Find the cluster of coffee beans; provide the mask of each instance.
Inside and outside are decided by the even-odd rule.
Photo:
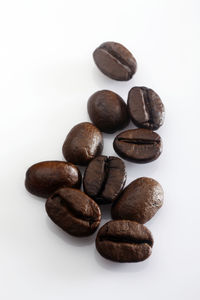
[[[25,186],[30,193],[42,197],[48,198],[46,202],[46,210],[48,215],[54,223],[71,235],[81,237],[93,234],[99,226],[101,219],[101,211],[99,205],[112,203],[111,214],[113,219],[100,228],[96,238],[96,247],[100,254],[110,260],[121,262],[135,262],[142,261],[149,257],[153,244],[153,238],[151,233],[143,224],[152,218],[162,205],[163,201],[163,190],[160,184],[154,179],[143,177],[133,181],[124,189],[126,178],[126,173],[124,161],[117,157],[101,155],[103,148],[103,140],[101,132],[112,133],[127,126],[130,120],[139,128],[123,131],[115,137],[113,144],[114,149],[119,156],[127,160],[137,163],[145,163],[155,160],[161,154],[162,144],[160,136],[152,130],[157,130],[164,122],[164,106],[159,96],[151,89],[144,87],[133,87],[129,92],[127,105],[120,96],[111,91],[105,90],[94,93],[88,100],[88,112],[92,123],[86,122],[74,126],[68,134],[63,145],[63,154],[67,162],[61,161],[47,161],[38,163],[30,167],[26,173]],[[93,54],[94,60],[99,69],[110,78],[118,80],[130,80],[136,71],[137,63],[132,54],[121,44],[112,42],[106,42],[98,47]],[[80,190],[82,179],[81,173],[75,165],[87,166],[83,178],[83,185],[84,193]]]

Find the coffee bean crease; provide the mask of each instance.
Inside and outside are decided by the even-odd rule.
[[[130,74],[132,73],[133,67],[132,68],[130,64],[128,64],[128,63],[120,54],[115,51],[110,49],[109,52],[106,46],[104,45],[99,47],[101,48],[99,49],[102,49],[109,55],[116,59],[118,63],[119,63],[125,67]]]
[[[160,144],[160,141],[158,140],[152,140],[148,139],[150,140],[144,139],[130,139],[122,138],[118,138],[118,142],[119,141],[126,143],[141,145],[150,144],[154,145],[155,144]]]
[[[96,230],[99,225],[101,218],[101,212],[99,206],[89,197],[81,191],[69,188],[65,188],[59,190],[47,199],[46,205],[46,209],[47,213],[51,220],[65,231],[70,234],[76,236],[87,236],[91,234]]]
[[[153,238],[151,232],[143,225],[133,221],[125,220],[119,220],[115,221],[110,221],[105,224],[100,229],[97,235],[96,240],[96,247],[99,253],[104,257],[113,261],[122,262],[136,262],[143,261],[151,255],[153,243]]]
[[[152,241],[145,239],[138,239],[131,237],[130,238],[127,234],[127,237],[123,236],[117,236],[119,237],[112,236],[106,235],[108,236],[101,236],[100,239],[102,241],[108,241],[116,243],[121,243],[138,244],[149,244],[147,245],[152,246]]]
[[[84,191],[98,203],[103,204],[109,203],[114,201],[118,196],[122,190],[125,183],[126,177],[125,166],[122,160],[116,157],[100,156],[91,161],[85,172],[83,181]]]
[[[66,199],[65,199],[59,195],[58,194],[54,194],[52,197],[53,200],[57,200],[60,201],[60,205],[64,207],[68,212],[69,213],[75,217],[82,220],[90,223],[91,226],[94,222],[98,221],[96,220],[98,219],[91,216],[90,216],[87,208],[88,206],[86,207],[85,212],[85,216],[81,210],[76,210],[72,204],[73,203],[66,202]]]

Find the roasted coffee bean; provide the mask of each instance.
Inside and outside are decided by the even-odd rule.
[[[99,231],[96,238],[96,247],[99,253],[105,258],[118,262],[138,262],[142,261],[146,259],[151,255],[153,243],[153,238],[151,232],[143,225],[133,221],[125,220],[118,220],[116,221],[111,221],[105,224]]]
[[[101,154],[103,147],[103,140],[102,135],[98,128],[96,127],[91,123],[87,122],[83,122],[73,127],[71,130],[68,134],[62,148],[63,152],[63,154],[66,160],[75,164],[82,165],[86,165],[95,157]]]
[[[124,162],[120,158],[109,156],[111,157],[102,156],[98,156],[90,162],[85,172],[84,177],[83,184],[85,193],[95,200],[97,203],[101,204],[112,203],[120,194],[124,186],[126,179],[126,174]]]
[[[128,110],[131,118],[134,124],[139,127],[144,128],[155,130],[156,130],[163,124],[164,120],[165,111],[164,106],[159,96],[151,89],[144,87],[135,87],[130,90],[128,97]]]
[[[113,92],[108,90],[103,90],[95,93],[89,98],[87,108],[88,106],[88,111],[91,121],[102,131],[108,133],[112,133],[123,128],[128,125],[130,119],[127,110],[126,104],[120,96]]]
[[[60,227],[65,231],[71,235],[78,236],[87,236],[93,234],[99,225],[101,218],[101,214],[99,206],[90,198],[84,193],[82,191],[70,188],[64,188],[57,191],[47,200],[46,205],[46,210],[48,215],[54,223]]]
[[[44,161],[33,165],[28,169],[26,173],[25,186],[28,191],[33,194],[38,196],[47,198],[48,197],[59,188],[66,187],[80,188],[82,179],[81,174],[78,168],[72,164],[62,161]]]
[[[144,129],[135,129],[129,130],[123,132],[116,136],[115,141],[114,139],[113,145],[114,149],[118,155],[127,160],[137,163],[145,163],[150,162],[158,158],[162,151],[162,144],[161,137],[156,133],[150,130]]]
[[[160,184],[155,180],[150,178],[142,177],[132,182],[126,187],[118,200],[114,204],[112,207],[112,219],[123,219],[136,221],[143,224],[152,218],[163,204],[164,194],[163,190]]]
[[[126,81],[132,78],[133,74],[135,74],[137,68],[137,64],[135,59],[129,50],[128,50],[122,45],[118,43],[114,42],[106,42],[102,44],[94,51],[93,56],[95,62],[97,66],[104,74],[113,79],[121,81]]]

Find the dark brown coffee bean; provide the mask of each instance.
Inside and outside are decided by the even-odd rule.
[[[162,151],[162,146],[161,137],[156,133],[150,130],[144,129],[135,129],[129,130],[123,132],[116,136],[115,141],[114,139],[113,145],[114,149],[118,155],[127,160],[137,163],[145,163],[150,162],[158,158]]]
[[[91,123],[87,122],[83,122],[73,127],[71,130],[68,134],[63,145],[63,154],[66,160],[79,165],[86,165],[95,157],[101,154],[103,147],[103,140],[102,135],[98,128],[96,127]]]
[[[88,106],[88,111],[91,121],[102,131],[108,133],[112,133],[123,128],[128,125],[130,119],[127,110],[126,104],[120,96],[113,92],[108,90],[103,90],[95,93],[89,98],[87,108]]]
[[[152,218],[163,204],[164,194],[163,190],[160,184],[155,180],[150,178],[142,177],[132,182],[126,187],[118,200],[114,204],[112,207],[112,219],[120,219],[133,220],[143,224]]]
[[[128,97],[128,108],[130,116],[134,124],[139,127],[144,128],[155,130],[156,130],[163,124],[164,120],[165,111],[164,106],[159,96],[151,89],[144,87],[135,87],[130,90]]]
[[[48,197],[59,188],[66,187],[80,188],[82,179],[81,174],[78,168],[72,164],[62,161],[44,161],[33,165],[27,170],[26,174],[25,185],[27,190],[31,193],[38,196],[47,198]]]
[[[121,192],[124,186],[126,179],[126,174],[124,162],[120,158],[114,157],[98,156],[90,162],[85,172],[84,177],[83,184],[85,193],[95,200],[97,203],[102,204],[110,203],[117,199]]]
[[[101,218],[101,214],[99,206],[90,198],[84,193],[82,191],[70,188],[64,188],[57,191],[47,200],[46,205],[46,210],[48,215],[54,223],[60,227],[65,231],[71,235],[76,236],[87,236],[93,234],[99,225]]]
[[[105,224],[99,231],[96,238],[96,247],[99,253],[105,258],[118,262],[138,262],[142,261],[146,259],[151,255],[153,243],[153,238],[151,232],[143,225],[137,223],[133,221],[123,220],[116,221],[111,221]]]
[[[102,44],[94,51],[93,56],[95,62],[97,66],[104,74],[113,79],[121,81],[126,81],[132,78],[133,74],[135,74],[137,68],[137,64],[135,59],[129,50],[128,50],[122,45],[118,43],[114,42],[106,42]]]

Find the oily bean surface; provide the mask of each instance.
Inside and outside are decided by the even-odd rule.
[[[118,43],[114,42],[106,42],[102,44],[94,51],[93,56],[95,62],[97,66],[104,74],[113,79],[121,81],[126,81],[132,78],[132,77],[135,73],[137,68],[137,63],[131,52],[122,45]]]
[[[125,165],[123,161],[119,158],[111,156],[110,157],[102,156],[98,156],[90,162],[85,172],[83,182],[84,189],[85,193],[95,200],[97,203],[102,204],[111,203],[116,200],[122,191],[126,180],[126,176]]]
[[[55,224],[71,235],[76,236],[87,236],[93,234],[99,225],[101,218],[101,214],[99,206],[89,197],[84,193],[82,191],[70,188],[64,188],[57,191],[47,200],[46,205],[46,210],[48,215]]]
[[[125,220],[119,220],[115,221],[111,221],[105,224],[99,231],[96,238],[96,247],[98,251],[103,257],[113,261],[120,262],[138,262],[142,261],[146,259],[151,255],[153,243],[153,238],[151,232],[143,225],[133,221]]]
[[[114,92],[107,90],[102,90],[95,93],[89,98],[87,106],[89,115],[92,122],[102,131],[108,133],[112,133],[123,128],[128,125],[130,119],[128,113],[126,104],[122,98]]]
[[[165,110],[164,106],[160,98],[157,93],[153,91],[153,90],[146,87],[135,87],[130,90],[128,97],[128,110],[131,118],[134,124],[139,127],[153,130],[157,130],[163,123],[164,122]]]
[[[80,165],[86,165],[95,157],[101,154],[103,147],[103,138],[101,133],[99,129],[91,123],[87,122],[83,122],[73,127],[69,133],[68,134],[63,145],[63,154],[66,160],[75,164]]]
[[[142,177],[135,180],[128,185],[123,191],[120,197],[113,205],[111,210],[113,219],[132,220],[143,224],[150,220],[162,206],[164,197],[164,193],[162,188],[160,184],[155,180],[151,178]]]
[[[118,155],[127,160],[137,163],[145,163],[150,162],[158,158],[162,151],[162,144],[161,137],[156,133],[150,130],[146,129],[134,129],[128,130],[123,132],[116,136],[114,140],[113,145],[114,149]]]
[[[33,165],[28,169],[26,173],[25,184],[26,189],[31,193],[38,196],[47,198],[48,197],[59,188],[66,187],[80,188],[82,179],[81,174],[78,168],[74,165],[70,163],[62,161],[43,161],[45,162],[40,162]]]

